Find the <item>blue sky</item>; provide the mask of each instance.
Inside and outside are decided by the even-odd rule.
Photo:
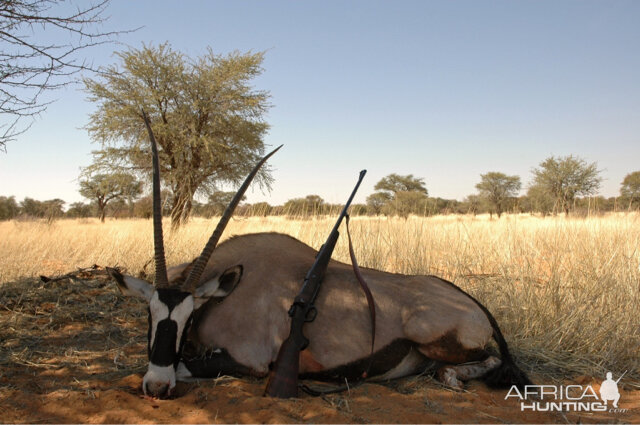
[[[616,196],[624,176],[640,167],[640,1],[307,1],[193,1],[185,2],[112,0],[105,29],[144,28],[119,38],[120,43],[86,52],[95,65],[115,63],[113,50],[169,41],[175,49],[196,57],[210,46],[217,52],[266,51],[263,75],[255,81],[255,88],[270,91],[273,106],[266,119],[272,126],[265,140],[268,145],[286,145],[270,162],[276,180],[271,194],[251,189],[247,200],[279,204],[290,198],[316,194],[331,202],[344,202],[363,167],[369,171],[355,202],[363,202],[377,181],[389,173],[410,174],[424,178],[431,196],[461,199],[474,192],[481,173],[497,171],[520,176],[525,187],[531,179],[531,169],[549,156],[577,155],[600,166],[604,179],[601,195]],[[99,149],[83,128],[93,107],[78,86],[53,93],[56,100],[25,134],[7,146],[7,154],[0,153],[0,195],[42,199],[61,198],[69,202],[83,200],[77,192],[79,169],[91,162],[90,150]]]

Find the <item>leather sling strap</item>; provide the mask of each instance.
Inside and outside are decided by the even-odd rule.
[[[362,374],[360,380],[350,386],[348,384],[327,390],[313,389],[304,384],[300,384],[299,388],[311,395],[316,396],[324,395],[346,391],[363,383],[368,376],[372,365],[373,359],[376,328],[376,314],[373,296],[365,280],[360,271],[354,251],[349,229],[349,215],[345,215],[350,257],[354,273],[367,300],[371,323],[371,352],[369,361],[366,369]]]
[[[354,251],[349,229],[349,223],[350,219],[349,215],[346,215],[346,226],[349,245],[349,251],[354,273],[366,297],[370,314],[371,326],[371,359],[373,358],[376,330],[376,314],[374,300],[370,290],[360,271]],[[371,365],[371,360],[366,370],[363,374],[363,378],[367,378]]]

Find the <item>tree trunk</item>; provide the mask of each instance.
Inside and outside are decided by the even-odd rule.
[[[171,210],[171,225],[173,229],[176,229],[188,221],[192,208],[192,198],[195,190],[185,185],[183,185],[178,187],[174,195],[173,204]]]
[[[173,204],[171,208],[171,225],[173,229],[178,228],[188,220],[188,216],[185,216],[186,200],[181,196],[176,196],[174,199]]]
[[[98,199],[98,206],[100,219],[101,223],[104,223],[105,221],[106,209],[106,202],[100,199]]]

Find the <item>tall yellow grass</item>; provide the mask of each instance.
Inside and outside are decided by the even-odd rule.
[[[356,217],[352,221],[352,235],[360,265],[392,272],[411,274],[433,274],[452,280],[484,303],[495,316],[513,349],[530,368],[542,371],[568,371],[599,376],[610,370],[618,373],[628,369],[628,378],[640,379],[640,214],[626,213],[589,218],[539,217],[520,215],[491,220],[485,216],[445,216],[409,219]],[[147,265],[147,272],[152,272],[152,226],[149,220],[110,220],[103,224],[93,220],[65,220],[52,223],[11,221],[0,223],[0,283],[40,274],[55,275],[94,264],[124,267],[135,275]],[[277,231],[291,235],[317,248],[324,242],[336,218],[315,218],[304,220],[292,220],[280,217],[233,219],[225,232],[226,236],[267,231]],[[187,226],[172,232],[167,222],[165,238],[169,266],[189,261],[198,254],[215,226],[216,220],[193,219]],[[335,259],[349,263],[346,240],[343,236],[334,253]]]

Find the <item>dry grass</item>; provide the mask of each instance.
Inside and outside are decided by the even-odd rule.
[[[12,388],[37,393],[67,389],[80,390],[90,396],[92,391],[107,383],[142,370],[146,365],[146,316],[145,305],[137,299],[123,297],[113,290],[112,284],[106,277],[90,280],[68,279],[44,283],[39,279],[25,279],[0,285],[0,402]]]
[[[640,379],[640,330],[638,326],[640,314],[640,216],[636,214],[618,214],[591,218],[541,218],[522,215],[493,220],[483,217],[455,216],[400,219],[354,217],[352,226],[355,248],[361,265],[393,272],[415,274],[435,274],[454,281],[482,301],[494,313],[514,351],[531,370],[555,373],[559,371],[601,376],[608,370],[618,373],[628,370],[627,378]],[[53,222],[0,222],[0,290],[5,298],[17,279],[41,275],[56,275],[93,264],[120,266],[136,274],[146,269],[151,270],[152,245],[151,222],[144,220],[114,220],[101,224],[93,220]],[[269,217],[263,218],[233,219],[225,234],[229,235],[268,231],[287,233],[315,247],[322,245],[335,218],[299,220]],[[166,231],[168,262],[172,265],[191,260],[200,251],[216,222],[197,219],[177,232]],[[341,238],[333,258],[348,262],[346,238]]]

